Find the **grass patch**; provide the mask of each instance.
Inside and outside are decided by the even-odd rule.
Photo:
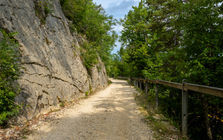
[[[65,107],[65,102],[63,101],[59,103],[60,107],[63,107],[61,108]]]
[[[174,125],[173,127],[173,122],[168,118],[165,117],[160,111],[155,109],[155,95],[153,90],[150,90],[149,95],[147,93],[147,95],[141,90],[137,88],[137,92],[138,92],[135,96],[136,103],[141,107],[140,110],[145,117],[145,120],[155,133],[154,132],[154,137],[159,140],[174,139],[186,139],[182,137],[180,132]]]
[[[110,80],[108,80],[108,85],[112,84],[112,81]]]
[[[92,89],[92,87],[90,83],[89,84],[89,91],[86,91],[85,93],[85,97],[88,97],[89,95],[93,94]]]
[[[86,98],[89,94],[89,92],[87,90],[85,93]]]

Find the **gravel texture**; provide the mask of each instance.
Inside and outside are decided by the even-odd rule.
[[[41,124],[41,125],[36,127],[32,134],[31,133],[26,139],[33,140],[149,140],[154,139],[152,132],[148,125],[143,121],[144,119],[143,115],[139,111],[134,99],[134,93],[136,90],[132,87],[128,85],[126,81],[120,80],[112,80],[112,84],[104,90],[99,92],[92,96],[86,99],[81,101],[80,104],[74,106],[66,109],[59,113],[60,114],[58,118]]]

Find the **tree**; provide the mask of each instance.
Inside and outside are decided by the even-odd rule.
[[[121,39],[124,50],[120,56],[127,64],[130,69],[129,76],[143,77],[151,79],[159,79],[180,82],[185,78],[188,82],[205,85],[219,87],[223,87],[223,62],[223,37],[223,22],[222,13],[223,6],[221,0],[196,0],[179,2],[176,0],[142,0],[139,5],[131,10],[122,21],[123,28]],[[216,129],[221,123],[223,111],[218,104],[222,104],[222,100],[196,93],[189,96],[190,105],[189,128],[190,137],[193,139],[207,138],[212,139],[222,139],[223,135],[223,127]],[[180,94],[171,94],[178,92],[172,89],[168,89],[168,94],[163,94],[165,108],[162,109],[169,114],[168,115],[180,124],[180,117],[179,104]],[[218,116],[219,120],[215,119],[210,116]],[[201,137],[200,133],[207,133]]]

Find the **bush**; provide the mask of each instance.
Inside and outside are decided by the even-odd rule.
[[[93,47],[92,46],[90,43],[84,42],[86,43],[83,43],[81,50],[81,57],[84,64],[87,69],[88,73],[91,74],[91,68],[98,63],[98,54],[95,48]]]
[[[19,88],[17,88],[15,82],[18,78],[19,74],[19,56],[18,43],[13,39],[14,33],[11,33],[7,34],[4,30],[0,30],[1,32],[2,37],[0,37],[0,125],[6,125],[8,119],[18,113],[18,106],[15,104],[14,99],[16,95],[15,91]]]

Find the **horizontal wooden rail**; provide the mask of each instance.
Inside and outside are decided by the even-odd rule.
[[[219,88],[207,86],[195,84],[188,83],[184,83],[185,85],[185,89],[187,89],[193,91],[207,94],[223,98],[223,88]]]
[[[135,86],[141,89],[142,89],[142,84],[145,84],[145,91],[147,94],[148,90],[148,85],[146,84],[150,83],[155,85],[156,101],[156,108],[158,108],[158,97],[159,99],[158,92],[158,84],[174,88],[182,90],[182,133],[183,135],[187,135],[188,128],[187,124],[188,112],[188,91],[193,91],[197,92],[211,95],[223,98],[223,88],[212,87],[208,86],[201,85],[188,83],[184,82],[180,83],[173,82],[161,80],[152,80],[140,78],[132,78],[120,77],[120,79],[129,80],[134,83]]]
[[[180,89],[182,90],[183,88],[182,84],[178,83],[165,81],[161,80],[157,80],[159,81],[156,83],[160,84],[171,87],[175,88]]]
[[[212,87],[208,86],[201,85],[188,83],[182,83],[184,84],[180,83],[172,82],[161,80],[151,80],[139,78],[132,78],[132,80],[143,81],[151,83],[164,85],[170,87],[176,88],[182,90],[184,89],[185,91],[188,90],[197,92],[211,95],[223,98],[223,88]]]

